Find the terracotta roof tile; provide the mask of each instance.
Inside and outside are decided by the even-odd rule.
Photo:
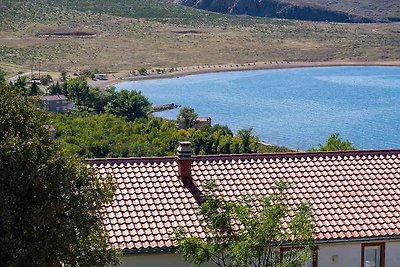
[[[109,243],[121,249],[148,249],[173,248],[175,244],[172,237],[176,227],[181,226],[187,227],[191,233],[202,236],[202,230],[196,216],[203,184],[206,180],[213,179],[227,197],[234,199],[241,194],[266,195],[271,193],[274,181],[284,178],[291,183],[287,191],[290,197],[289,203],[297,205],[303,201],[309,201],[312,207],[317,241],[322,240],[326,241],[340,239],[400,236],[400,151],[362,151],[319,153],[303,153],[264,155],[237,155],[197,156],[192,158],[192,185],[184,185],[179,178],[178,160],[173,157],[155,158],[99,159],[88,160],[90,166],[98,170],[99,175],[105,176],[111,173],[118,186],[113,202],[105,208],[104,227],[109,233]]]

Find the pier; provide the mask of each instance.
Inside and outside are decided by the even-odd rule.
[[[170,110],[181,107],[182,106],[172,103],[170,104],[165,104],[152,106],[152,107],[154,111],[155,112],[159,112],[163,111]]]

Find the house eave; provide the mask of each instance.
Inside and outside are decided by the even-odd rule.
[[[179,249],[176,247],[160,247],[156,248],[150,248],[132,249],[127,249],[127,248],[122,250],[123,255],[132,255],[145,254],[160,253],[171,252],[175,252]]]
[[[400,241],[400,236],[383,236],[379,237],[375,237],[357,238],[330,239],[328,240],[319,240],[315,241],[316,246],[317,245],[333,244],[346,243],[367,242],[388,241]],[[179,247],[160,247],[158,248],[152,248],[130,249],[123,249],[122,251],[123,255],[136,255],[143,254],[160,253],[173,252],[177,252],[178,248]]]
[[[384,236],[374,237],[354,238],[347,238],[337,239],[319,240],[315,241],[316,246],[317,245],[324,244],[346,243],[361,242],[367,242],[386,241],[400,241],[400,236],[395,235],[393,236]]]

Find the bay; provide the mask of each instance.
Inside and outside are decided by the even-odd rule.
[[[242,128],[253,128],[253,133],[265,142],[304,150],[324,142],[333,132],[339,132],[342,138],[350,140],[358,149],[377,149],[400,148],[400,67],[360,67],[325,67],[227,72],[194,75],[177,78],[135,81],[118,84],[116,89],[140,90],[154,105],[172,103],[192,108],[203,117],[212,117],[212,123],[227,125],[235,131]],[[154,114],[170,119],[176,119],[179,109]]]

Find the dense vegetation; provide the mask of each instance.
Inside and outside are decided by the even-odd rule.
[[[32,99],[23,94],[20,90],[8,87],[4,83],[0,88],[0,221],[0,260],[3,266],[108,266],[118,263],[118,252],[109,248],[107,241],[107,233],[103,228],[101,221],[103,211],[102,207],[113,199],[114,186],[110,177],[100,177],[91,172],[84,161],[73,155],[66,153],[64,149],[50,141],[49,132],[44,125],[48,120],[46,113],[35,106]]]
[[[260,152],[289,151],[289,149],[282,147],[259,147],[257,138],[251,135],[248,129],[239,131],[238,135],[234,135],[227,127],[216,125],[212,127],[203,127],[199,129],[176,130],[175,126],[175,122],[153,117],[147,118],[137,119],[128,123],[124,117],[120,117],[110,114],[98,114],[80,113],[67,115],[53,114],[52,122],[57,131],[57,135],[56,142],[72,152],[84,157],[116,157],[139,156],[153,156],[176,155],[176,150],[179,141],[192,141],[193,154],[220,154],[241,153]]]
[[[6,82],[5,77],[6,73],[1,69],[0,70],[0,86],[4,86]]]

